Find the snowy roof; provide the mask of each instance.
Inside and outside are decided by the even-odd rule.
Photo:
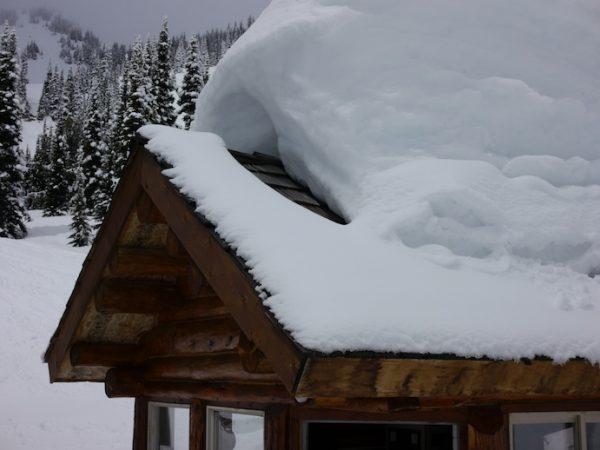
[[[199,210],[247,263],[253,277],[264,289],[264,303],[299,344],[323,352],[368,350],[514,358],[544,355],[559,361],[578,356],[600,362],[600,277],[591,277],[600,271],[600,31],[600,6],[593,0],[568,1],[506,0],[443,2],[331,0],[276,0],[227,54],[199,98],[195,128],[219,135],[152,128],[143,129],[149,148],[174,166],[165,172],[179,189],[194,199]],[[261,151],[280,156],[286,169],[350,222],[347,226],[333,223],[296,206],[261,183],[232,158],[226,147],[248,152]]]

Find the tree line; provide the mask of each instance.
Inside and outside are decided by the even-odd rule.
[[[157,37],[143,40],[139,38],[121,54],[118,45],[92,53],[92,58],[65,72],[54,66],[49,66],[43,85],[38,109],[34,114],[27,100],[27,55],[18,56],[15,29],[6,24],[0,42],[0,237],[22,238],[26,235],[27,209],[41,209],[46,217],[72,213],[70,243],[75,246],[86,246],[105,215],[137,129],[144,124],[153,123],[189,129],[195,110],[196,99],[209,77],[209,68],[217,63],[231,45],[247,28],[241,23],[223,30],[213,30],[202,35],[170,37],[166,18]],[[43,131],[38,137],[35,149],[20,150],[21,120],[43,120]],[[176,73],[180,78],[179,88],[175,84]]]

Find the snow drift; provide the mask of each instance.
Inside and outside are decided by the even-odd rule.
[[[497,314],[528,315],[527,321],[503,321],[507,339],[516,328],[533,329],[544,321],[547,333],[582,312],[600,319],[600,277],[590,277],[600,271],[600,6],[596,0],[462,0],[458,2],[402,0],[274,0],[256,23],[228,52],[199,98],[194,128],[219,134],[231,149],[279,154],[287,169],[351,222],[347,229],[371,242],[371,247],[401,255],[380,260],[395,265],[396,291],[382,292],[381,306],[399,303],[398,312],[406,313],[433,283],[439,299],[427,308],[457,309],[467,314],[469,302],[476,300],[491,321]],[[298,336],[311,325],[294,318],[289,308],[296,293],[268,280],[257,275],[278,301],[267,301],[279,319]],[[409,345],[403,349],[517,356],[541,350],[525,346],[505,352],[457,341],[449,347],[440,339],[437,345]],[[309,347],[331,350],[382,349],[382,342],[354,339],[341,333],[336,345],[323,345],[325,338],[300,340]],[[489,296],[468,287],[483,280],[475,274],[491,278],[482,286],[500,291]],[[229,242],[243,254],[249,234],[233,234]],[[379,280],[383,263],[374,262],[361,277]],[[322,302],[341,294],[334,288],[318,285]],[[261,265],[272,256],[253,250],[244,257]],[[376,322],[370,329],[404,330],[400,324]],[[559,356],[582,354],[585,341]],[[344,291],[348,305],[366,299]],[[529,286],[521,291],[508,288],[517,279]],[[426,260],[438,269],[413,269]],[[405,282],[416,274],[424,278],[423,283]],[[530,311],[519,304],[540,300]],[[325,232],[318,242],[336,238]],[[329,260],[327,270],[343,263]]]

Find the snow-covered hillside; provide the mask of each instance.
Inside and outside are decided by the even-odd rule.
[[[67,245],[69,217],[42,218],[38,211],[32,211],[33,221],[28,224],[29,236],[23,240],[0,239],[0,328],[2,335],[0,342],[0,449],[5,450],[38,449],[85,450],[126,449],[131,447],[133,402],[128,400],[110,400],[106,398],[102,384],[50,384],[47,367],[42,361],[42,355],[61,316],[88,248],[75,249]]]
[[[49,64],[55,65],[66,72],[70,68],[75,68],[75,66],[67,64],[60,58],[61,47],[59,39],[62,36],[49,30],[46,22],[42,21],[38,23],[31,23],[28,14],[21,12],[15,25],[15,29],[17,34],[17,42],[19,50],[23,50],[29,42],[35,42],[42,53],[34,60],[28,60],[28,70],[29,80],[31,84],[39,84],[43,83]]]
[[[462,0],[450,3],[444,0],[274,0],[253,26],[229,51],[198,99],[195,129],[219,134],[230,148],[279,154],[288,170],[352,222],[347,226],[357,237],[333,244],[344,232],[306,237],[329,249],[326,259],[316,256],[295,274],[306,284],[322,270],[340,283],[361,266],[361,277],[379,290],[364,292],[353,283],[354,292],[315,283],[309,295],[321,308],[344,312],[345,320],[316,324],[313,316],[301,317],[310,308],[293,288],[262,266],[275,270],[284,262],[271,260],[272,254],[260,254],[241,225],[223,224],[233,245],[240,249],[273,296],[268,303],[304,346],[326,350],[384,350],[445,352],[516,357],[542,350],[561,358],[544,337],[564,321],[574,330],[585,321],[588,336],[561,356],[583,354],[600,361],[600,353],[591,350],[597,331],[586,317],[600,317],[600,265],[600,3],[596,0]],[[362,338],[352,322],[372,319]],[[471,318],[472,336],[453,318]],[[370,317],[375,301],[388,317]],[[299,239],[295,229],[274,231],[293,239]],[[362,266],[367,254],[372,255],[373,268]],[[367,332],[380,329],[383,342]],[[511,335],[523,339],[521,344],[511,342]],[[295,254],[290,241],[287,255]]]

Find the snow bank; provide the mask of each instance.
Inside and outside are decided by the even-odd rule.
[[[459,354],[516,357],[542,353],[561,359],[578,354],[600,360],[598,331],[600,279],[586,276],[600,271],[600,4],[595,0],[429,0],[274,0],[252,28],[229,50],[199,98],[194,129],[219,134],[231,149],[279,154],[288,170],[352,222],[345,228],[315,222],[305,211],[294,213],[294,220],[270,217],[271,199],[257,217],[268,217],[249,231],[248,217],[229,222],[230,214],[211,201],[215,186],[196,187],[202,172],[180,185],[195,191],[203,212],[214,219],[226,237],[250,263],[256,278],[274,295],[265,301],[304,346],[326,351],[345,350],[451,351]],[[277,245],[257,237],[265,227],[278,237]],[[198,142],[197,164],[208,164]],[[299,247],[291,241],[301,235]]]
[[[42,363],[42,355],[64,310],[65,304],[79,272],[87,249],[75,249],[67,245],[69,217],[40,218],[39,211],[32,211],[33,221],[28,224],[29,235],[25,240],[0,239],[0,328],[2,335],[0,346],[0,448],[10,450],[41,449],[79,450],[83,446],[90,450],[111,448],[122,449],[131,447],[131,421],[133,406],[131,400],[110,400],[106,398],[102,384],[49,384],[47,365]]]
[[[326,352],[360,350],[445,353],[513,359],[544,354],[560,362],[577,355],[600,362],[600,336],[597,331],[600,318],[600,281],[558,265],[544,265],[508,253],[462,257],[450,250],[450,243],[464,249],[468,244],[451,241],[453,229],[448,229],[447,245],[427,243],[415,251],[395,235],[384,236],[373,232],[369,210],[348,225],[342,226],[315,215],[278,194],[237,163],[227,151],[224,141],[215,134],[183,131],[159,126],[146,126],[139,131],[149,139],[148,148],[174,167],[163,172],[184,194],[196,200],[199,212],[215,225],[217,231],[247,263],[254,278],[260,283],[265,303],[296,340],[305,347]],[[481,226],[483,233],[505,213],[499,205],[494,209],[486,198],[474,191],[466,191],[460,203],[451,195],[465,183],[480,184],[490,198],[495,195],[501,200],[505,193],[493,192],[505,178],[499,170],[484,162],[446,161],[424,158],[399,166],[406,169],[399,180],[385,180],[386,174],[395,179],[394,171],[383,172],[370,192],[418,188],[421,195],[432,199],[435,215],[465,229]],[[531,207],[536,192],[542,197],[555,188],[531,176],[508,183],[516,194],[526,190],[529,203],[522,207]],[[404,230],[417,241],[427,235],[428,231],[417,224]],[[582,188],[561,192],[563,202],[577,195]],[[375,216],[384,206],[375,196],[371,203]],[[481,204],[485,205],[486,215],[474,213]],[[493,246],[494,235],[490,232],[483,237]],[[468,232],[463,239],[476,240]],[[413,184],[431,172],[424,181]]]
[[[414,249],[435,245],[453,255],[468,258],[468,264],[507,257],[512,261],[524,257],[545,264],[557,264],[581,273],[596,273],[600,268],[600,188],[600,4],[595,0],[462,0],[458,2],[401,0],[275,0],[244,37],[228,52],[199,98],[195,129],[220,134],[232,149],[278,153],[289,171],[343,215],[362,224],[382,239],[395,239]]]

